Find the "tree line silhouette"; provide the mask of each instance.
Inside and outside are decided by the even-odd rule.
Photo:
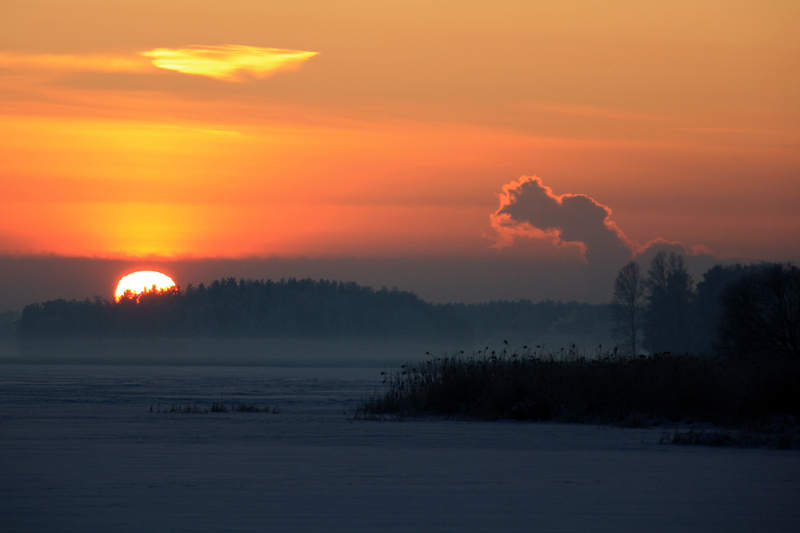
[[[407,291],[383,289],[377,290],[351,282],[289,278],[278,281],[227,278],[204,285],[149,291],[140,294],[126,293],[117,303],[98,297],[81,301],[59,299],[25,306],[17,323],[17,335],[23,339],[60,338],[82,336],[102,337],[127,336],[242,336],[322,338],[367,337],[475,344],[499,334],[527,340],[553,333],[583,336],[604,333],[608,326],[608,306],[573,302],[494,301],[480,304],[432,304]]]
[[[16,322],[16,335],[23,340],[75,337],[176,336],[239,336],[328,338],[362,337],[456,343],[472,346],[506,338],[531,344],[545,337],[558,335],[576,340],[605,337],[611,327],[622,353],[724,353],[737,356],[768,353],[800,357],[800,269],[792,264],[717,265],[707,271],[696,286],[681,255],[661,252],[655,256],[645,273],[636,261],[625,265],[616,277],[611,305],[568,302],[495,301],[478,304],[432,304],[407,291],[382,289],[376,290],[350,282],[290,278],[277,281],[222,279],[211,284],[125,294],[117,303],[98,297],[81,301],[60,299],[27,305]]]
[[[773,354],[800,358],[800,269],[793,264],[767,263],[744,265],[716,265],[705,273],[702,281],[695,285],[682,256],[674,253],[659,252],[653,259],[645,276],[637,262],[630,262],[620,270],[614,284],[612,307],[615,335],[624,351],[636,355],[642,348],[652,353],[709,353],[714,351],[737,356]]]

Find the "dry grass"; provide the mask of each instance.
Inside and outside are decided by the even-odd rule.
[[[445,356],[402,367],[399,371],[385,373],[385,388],[366,398],[357,408],[356,418],[442,417],[446,418],[544,420],[586,423],[602,423],[633,427],[656,425],[664,421],[694,424],[705,423],[764,435],[778,418],[794,428],[800,416],[800,361],[781,359],[742,360],[665,354],[646,357],[624,358],[608,353],[589,359],[572,350],[550,353],[525,348],[512,352],[509,348],[498,354],[484,350],[468,355]],[[671,440],[695,439],[680,435]]]
[[[202,407],[196,404],[171,404],[169,407],[161,408],[160,404],[154,405],[151,404],[149,412],[162,414],[167,413],[196,414],[218,413],[225,412],[254,413],[259,412],[276,414],[280,413],[280,408],[277,404],[271,407],[265,404],[263,407],[251,402],[225,404],[223,401],[218,402],[214,401],[210,407]]]

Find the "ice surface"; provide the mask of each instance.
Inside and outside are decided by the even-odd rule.
[[[800,526],[800,452],[658,445],[662,431],[538,423],[438,421],[353,421],[351,410],[362,395],[380,386],[380,369],[339,368],[195,367],[0,365],[0,531],[187,531],[343,531],[555,531],[700,531],[797,531]],[[151,404],[192,403],[206,406],[224,396],[225,403],[249,401],[280,406],[280,413],[157,414],[148,412]]]

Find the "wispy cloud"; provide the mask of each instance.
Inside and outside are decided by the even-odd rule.
[[[0,68],[49,72],[94,72],[156,74],[164,69],[191,75],[204,76],[228,82],[239,82],[270,77],[278,72],[297,70],[305,61],[319,54],[316,52],[232,45],[219,46],[191,46],[173,49],[161,48],[130,55],[76,54],[31,54],[0,51]]]
[[[296,70],[307,60],[317,55],[318,52],[230,45],[223,46],[193,46],[174,49],[161,48],[141,53],[152,60],[153,65],[162,69],[173,70],[186,74],[204,76],[230,82],[240,82],[255,78],[260,80],[281,71]]]
[[[136,56],[121,56],[90,54],[81,55],[73,54],[30,54],[0,51],[0,68],[17,69],[27,69],[61,71],[90,72],[111,72],[144,73],[151,72],[155,70],[146,59]]]

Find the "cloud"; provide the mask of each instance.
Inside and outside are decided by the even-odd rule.
[[[252,78],[263,79],[281,71],[296,70],[306,61],[319,54],[315,52],[245,46],[227,45],[223,46],[192,46],[175,49],[161,48],[141,53],[151,59],[153,64],[158,68],[177,71],[185,74],[205,76],[228,82],[242,82]]]
[[[62,54],[29,54],[9,52],[0,52],[0,68],[19,69],[29,69],[59,71],[90,72],[114,72],[137,73],[157,72],[146,59],[136,56],[117,56],[90,54],[84,55]]]
[[[495,247],[511,246],[517,237],[531,237],[549,239],[558,247],[573,245],[579,247],[587,263],[615,266],[630,260],[636,247],[610,219],[611,209],[588,196],[580,194],[569,194],[557,195],[537,177],[524,176],[518,181],[513,181],[503,187],[503,192],[499,195],[500,207],[491,217],[491,222],[498,235]]]
[[[723,258],[702,244],[690,248],[679,242],[656,238],[643,245],[634,242],[623,233],[610,218],[612,212],[610,208],[585,195],[579,194],[569,194],[557,195],[537,177],[523,177],[518,181],[512,181],[503,187],[503,192],[499,194],[500,206],[490,217],[492,225],[497,233],[495,248],[509,247],[520,237],[548,239],[557,247],[574,246],[581,252],[585,261],[585,271],[593,297],[607,290],[620,267],[634,259],[646,268],[659,251],[674,252],[684,256],[690,273],[699,280],[703,273]]]
[[[203,76],[229,82],[240,82],[269,77],[278,72],[297,70],[305,61],[319,54],[314,52],[246,46],[226,45],[222,46],[191,46],[173,49],[159,48],[134,55],[70,54],[30,54],[10,52],[0,52],[0,68],[55,72],[90,72],[156,74],[166,69],[184,74]]]

